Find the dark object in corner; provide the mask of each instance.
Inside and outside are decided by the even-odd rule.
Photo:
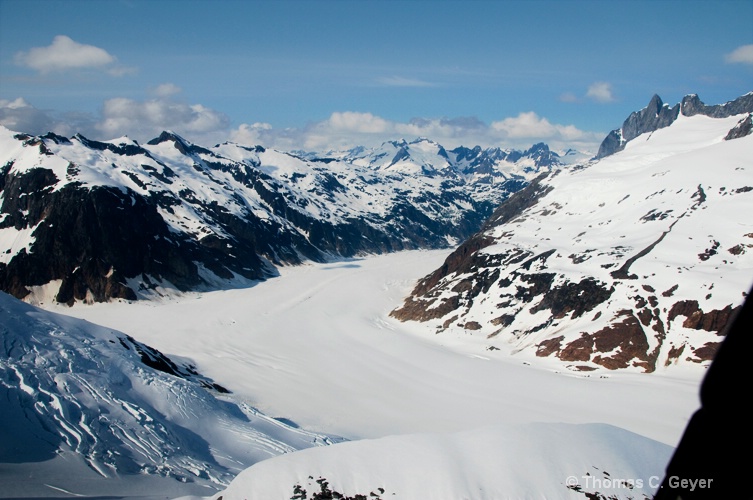
[[[753,499],[753,489],[750,484],[750,472],[753,468],[751,453],[753,446],[753,422],[748,405],[753,395],[753,375],[749,361],[749,356],[753,349],[753,302],[750,291],[741,311],[727,326],[726,336],[705,376],[700,390],[701,408],[694,413],[666,470],[666,475],[653,500],[686,500]]]

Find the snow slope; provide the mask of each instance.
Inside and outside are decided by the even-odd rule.
[[[125,334],[76,319],[40,310],[0,292],[0,335],[2,342],[0,361],[0,464],[0,478],[4,494],[29,495],[67,491],[79,494],[95,494],[108,486],[102,479],[135,476],[170,477],[172,490],[178,483],[190,483],[209,492],[227,483],[239,470],[256,461],[310,446],[331,444],[332,438],[308,432],[266,416],[248,405],[238,404],[224,388],[198,373],[191,364],[176,362]],[[49,471],[38,484],[24,477],[30,467],[7,465],[36,463]]]
[[[538,180],[528,191],[521,192],[500,207],[480,232],[461,246],[443,265],[423,280],[395,315],[401,319],[421,321],[441,335],[455,339],[478,337],[500,349],[503,344],[515,350],[517,358],[534,362],[538,358],[554,358],[569,370],[596,372],[617,369],[653,372],[670,369],[677,365],[707,365],[721,341],[723,328],[753,284],[753,223],[750,219],[753,196],[753,135],[728,140],[724,137],[745,117],[712,118],[702,115],[688,117],[681,114],[670,126],[633,138],[624,150],[583,167],[564,169]]]
[[[672,451],[670,447],[612,426],[601,424],[539,424],[499,425],[450,434],[418,434],[344,443],[325,449],[311,449],[261,462],[241,473],[227,489],[215,495],[214,499],[235,500],[251,499],[286,500],[293,498],[294,487],[298,485],[310,495],[322,490],[322,478],[327,481],[329,489],[352,497],[358,494],[371,498],[414,500],[419,499],[445,500],[524,499],[585,499],[585,493],[616,499],[651,497],[663,479],[663,471]]]

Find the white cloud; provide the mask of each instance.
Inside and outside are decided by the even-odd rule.
[[[615,99],[613,94],[612,85],[607,82],[595,82],[589,86],[587,91],[586,96],[597,102],[604,103],[613,102]]]
[[[69,136],[80,130],[88,129],[93,122],[92,117],[86,114],[66,114],[59,117],[50,112],[37,109],[24,99],[20,97],[13,100],[6,100],[0,99],[0,125],[16,132],[37,135],[53,132],[60,135]]]
[[[578,98],[574,93],[570,92],[564,92],[560,95],[559,100],[562,102],[578,102]]]
[[[121,76],[134,72],[134,69],[115,65],[116,58],[103,49],[92,45],[81,44],[64,35],[59,35],[54,37],[51,45],[43,47],[34,47],[27,51],[18,52],[15,56],[16,63],[33,69],[43,74],[68,70],[85,69],[100,69],[113,76]]]
[[[549,122],[546,118],[541,118],[534,112],[524,112],[515,117],[509,117],[491,124],[491,128],[496,131],[501,132],[504,136],[512,138],[548,138],[554,136],[557,132],[556,127]]]
[[[230,133],[229,141],[247,145],[255,145],[264,143],[266,138],[265,136],[265,132],[272,130],[271,124],[258,122],[253,124],[242,124]]]
[[[5,108],[11,110],[15,110],[30,107],[30,104],[25,101],[21,96],[12,101],[0,99],[0,108]]]
[[[748,45],[744,45],[737,48],[730,53],[725,55],[725,61],[728,63],[732,63],[753,64],[753,44]]]
[[[277,129],[267,122],[245,123],[231,130],[229,118],[224,114],[200,104],[188,104],[165,97],[140,100],[119,97],[105,101],[99,117],[83,114],[56,115],[50,112],[36,109],[23,99],[0,100],[0,124],[15,131],[41,135],[49,131],[68,136],[78,132],[93,139],[106,140],[126,135],[141,142],[155,138],[162,130],[171,130],[198,144],[209,146],[220,142],[231,141],[250,146],[259,145],[288,151],[301,150],[325,152],[329,150],[343,150],[358,146],[375,147],[386,141],[403,138],[411,140],[417,137],[427,137],[450,149],[461,145],[525,149],[538,142],[546,142],[554,150],[572,147],[585,151],[596,152],[604,133],[583,131],[573,125],[553,123],[531,111],[487,124],[474,117],[444,118],[414,118],[406,122],[390,120],[371,113],[346,111],[332,113],[327,119],[299,128]],[[179,89],[170,83],[151,90],[152,95],[177,93]]]
[[[509,117],[491,124],[489,128],[495,132],[494,136],[500,144],[513,144],[524,148],[526,143],[531,144],[537,142],[546,142],[554,149],[572,147],[586,151],[595,151],[605,135],[599,132],[590,132],[584,131],[572,125],[553,124],[547,119],[538,115],[534,112],[524,112],[515,117]]]
[[[418,79],[402,77],[403,76],[392,76],[388,77],[382,77],[377,80],[377,83],[384,86],[399,87],[431,87],[435,85],[430,82],[425,81]]]
[[[391,128],[391,124],[387,121],[370,113],[350,112],[333,112],[329,119],[320,124],[324,127],[334,129],[367,134],[387,132]]]
[[[169,97],[181,93],[182,89],[176,85],[171,83],[166,83],[159,85],[151,90],[151,94],[157,97]]]
[[[221,133],[227,134],[229,119],[224,114],[206,107],[200,104],[191,105],[172,101],[165,99],[154,99],[146,101],[140,101],[124,98],[115,98],[105,101],[102,112],[102,120],[95,126],[100,133],[109,138],[116,137],[125,134],[142,140],[154,137],[164,130],[172,130],[182,135],[190,136],[192,140],[209,136],[214,137]]]

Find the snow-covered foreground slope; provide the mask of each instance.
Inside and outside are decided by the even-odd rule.
[[[665,465],[671,454],[671,447],[612,426],[601,424],[537,424],[499,425],[450,434],[419,434],[345,443],[326,448],[311,449],[262,462],[241,473],[227,489],[214,496],[223,500],[313,498],[313,494],[328,490],[352,497],[413,500],[506,499],[586,499],[585,493],[614,499],[651,497],[661,482]]]
[[[145,482],[138,477],[151,476],[151,487],[179,491],[178,484],[191,483],[196,489],[210,492],[226,483],[249,463],[310,446],[331,444],[330,438],[304,431],[268,417],[245,405],[238,405],[224,388],[199,374],[191,365],[176,361],[122,333],[73,318],[42,311],[0,292],[0,439],[0,495],[36,496],[67,491],[77,494],[115,493],[119,490],[132,492],[135,484],[125,484],[117,478],[133,477],[138,485]]]

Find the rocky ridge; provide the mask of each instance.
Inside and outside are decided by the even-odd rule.
[[[611,131],[603,141],[595,158],[602,158],[622,150],[628,142],[645,133],[651,132],[669,126],[677,119],[680,114],[687,117],[701,115],[713,118],[725,118],[731,116],[749,114],[753,111],[753,91],[727,103],[716,105],[705,105],[696,94],[691,94],[684,97],[681,102],[672,107],[664,103],[658,95],[654,95],[647,106],[641,110],[633,113],[625,120],[621,128]]]

